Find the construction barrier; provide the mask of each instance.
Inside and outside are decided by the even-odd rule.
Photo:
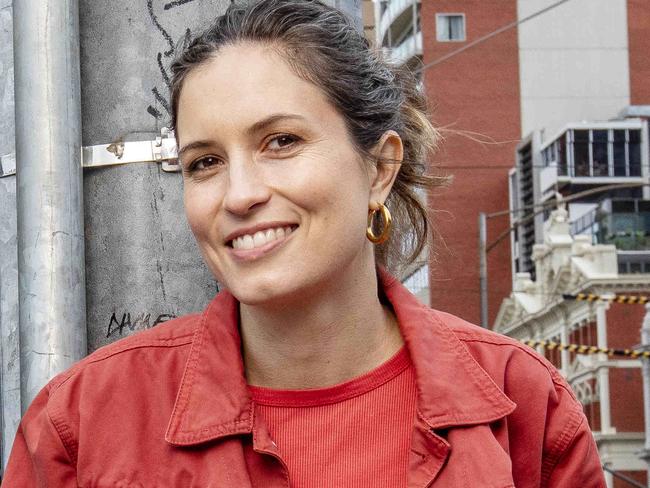
[[[639,358],[650,358],[650,351],[646,351],[629,349],[600,348],[596,346],[573,344],[564,344],[552,341],[538,340],[540,341],[530,340],[524,340],[523,343],[533,348],[540,346],[548,350],[565,350],[579,354],[605,354],[609,356],[626,356],[634,359]]]

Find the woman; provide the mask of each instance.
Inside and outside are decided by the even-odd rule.
[[[338,11],[316,1],[267,0],[244,7],[234,6],[185,48],[173,65],[172,95],[173,115],[183,172],[186,213],[206,263],[225,288],[201,315],[184,317],[103,348],[53,380],[36,399],[22,421],[6,475],[7,486],[234,487],[604,487],[597,452],[580,405],[555,369],[531,350],[511,340],[424,307],[385,270],[402,254],[418,255],[426,236],[426,212],[415,196],[415,189],[440,183],[421,172],[436,135],[425,114],[425,103],[409,75],[389,68]]]

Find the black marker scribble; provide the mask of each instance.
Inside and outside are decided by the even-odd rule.
[[[153,0],[147,0],[147,6],[150,17],[153,23],[163,36],[171,48],[164,53],[166,57],[171,56],[174,52],[174,43],[171,37],[168,33],[162,26],[159,22],[153,10]]]
[[[109,338],[115,334],[122,336],[126,329],[129,331],[149,329],[159,324],[175,318],[176,314],[159,314],[152,324],[151,321],[151,314],[142,312],[133,319],[130,312],[123,313],[120,321],[118,321],[116,313],[114,311],[111,316],[107,330],[106,338]]]
[[[171,114],[171,111],[170,106],[168,102],[159,92],[156,86],[152,90],[152,91],[157,101],[161,104],[168,114]]]
[[[164,10],[168,10],[175,7],[194,1],[195,0],[175,0],[164,5]]]
[[[168,88],[169,90],[171,87],[171,81],[169,76],[164,66],[162,58],[163,58],[162,53],[159,52],[157,55],[157,60],[158,66],[164,81]]]
[[[164,63],[164,58],[168,58],[175,54],[176,47],[170,34],[162,25],[154,12],[153,0],[147,0],[147,8],[152,22],[160,33],[169,47],[167,51],[157,53],[156,60],[162,79],[166,86],[167,90],[171,90],[171,77]],[[162,107],[168,116],[172,114],[169,100],[161,92],[158,86],[154,86],[151,90],[157,103]],[[149,105],[146,110],[151,115],[158,120],[162,119],[164,115],[157,106]],[[164,10],[168,10],[174,7],[184,4],[189,3],[194,0],[178,0],[166,3],[163,7]],[[188,45],[191,39],[191,32],[188,27],[184,32],[183,46]]]
[[[150,104],[147,108],[147,112],[155,118],[158,119],[162,117],[162,113],[152,106]]]

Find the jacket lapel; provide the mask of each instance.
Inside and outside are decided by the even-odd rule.
[[[165,437],[168,442],[175,445],[191,445],[235,434],[251,433],[253,428],[253,405],[246,383],[240,349],[241,341],[238,329],[238,308],[236,300],[228,291],[221,291],[204,312],[195,333],[179,391]]]
[[[436,478],[453,448],[442,435],[449,428],[491,423],[509,414],[516,408],[516,404],[510,400],[472,356],[467,349],[437,312],[425,306],[396,279],[380,269],[379,277],[385,296],[393,307],[413,364],[417,386],[417,415],[412,438],[412,449],[409,476],[409,486],[427,486]]]

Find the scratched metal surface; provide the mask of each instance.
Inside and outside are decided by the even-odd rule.
[[[1,351],[0,355],[2,362],[1,371],[2,429],[1,434],[2,468],[6,463],[21,415],[20,390],[20,360],[18,322],[18,280],[16,234],[16,176],[0,178],[0,339]]]
[[[215,281],[203,263],[184,216],[181,175],[162,172],[158,164],[138,163],[120,167],[86,169],[84,176],[88,352],[172,317],[202,310],[218,289]],[[123,137],[127,140],[153,140],[160,127],[168,124],[168,69],[176,44],[187,32],[205,27],[205,22],[224,12],[229,0],[166,1],[160,0],[117,0],[110,2],[80,0],[83,145],[105,144]]]
[[[6,463],[20,418],[20,384],[18,322],[18,290],[16,210],[16,176],[0,178],[0,362],[0,397],[1,401],[0,460],[3,470]],[[0,155],[13,153],[15,149],[14,132],[13,61],[13,41],[11,0],[0,0]]]

